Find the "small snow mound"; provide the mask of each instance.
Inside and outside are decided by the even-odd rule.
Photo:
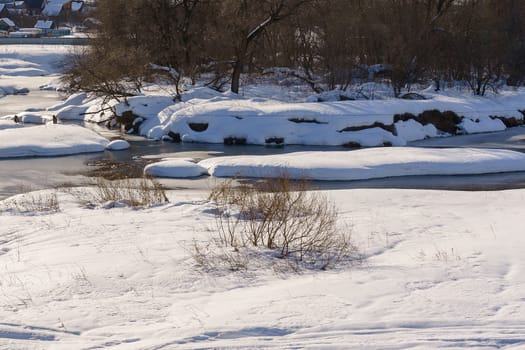
[[[106,147],[107,150],[111,150],[116,151],[129,149],[130,148],[130,144],[127,141],[123,140],[113,140],[115,141],[111,141]]]
[[[0,120],[0,130],[8,129],[19,128],[24,127],[20,124],[16,123],[12,120]]]
[[[483,116],[474,120],[467,118],[463,119],[463,120],[458,126],[461,131],[468,134],[488,132],[502,131],[506,129],[505,124],[499,119],[493,119],[487,116]]]
[[[15,115],[9,115],[5,116],[6,118],[14,120],[17,120],[22,123],[29,124],[45,124],[53,120],[51,115],[49,115],[37,112],[33,112],[25,111],[27,112],[22,112]]]
[[[103,152],[108,144],[108,140],[91,130],[75,125],[48,124],[37,126],[3,130],[0,145],[0,157],[5,158],[46,156],[44,157],[69,155],[96,152]]]
[[[150,176],[162,177],[175,178],[183,178],[198,177],[207,174],[207,168],[201,166],[195,163],[194,159],[170,159],[147,165],[144,170],[144,174]]]
[[[397,135],[408,142],[424,139],[430,137],[438,137],[438,132],[436,128],[433,124],[422,125],[422,124],[412,119],[405,121],[399,121],[394,124]]]
[[[100,208],[103,209],[124,208],[132,206],[130,201],[126,200],[120,200],[116,201],[110,200],[112,201],[108,201],[100,205]]]

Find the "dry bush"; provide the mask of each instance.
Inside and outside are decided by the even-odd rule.
[[[169,201],[162,186],[157,180],[149,178],[131,179],[127,178],[112,181],[101,178],[97,178],[95,185],[95,200],[100,203],[113,202],[122,202],[132,207],[139,207],[150,206],[165,203]]]
[[[246,248],[257,248],[261,251],[272,251],[272,256],[286,259],[304,267],[318,269],[327,269],[343,261],[349,261],[355,257],[356,249],[351,243],[349,235],[338,231],[338,214],[334,205],[320,192],[310,191],[305,181],[292,181],[284,176],[278,178],[259,181],[252,186],[234,186],[232,182],[224,182],[213,189],[209,199],[215,204],[216,220],[219,235],[218,240],[223,246],[230,247],[235,251]]]
[[[249,252],[245,249],[232,248],[231,246],[225,246],[220,239],[214,239],[205,243],[194,241],[192,248],[192,256],[197,265],[207,272],[223,270],[230,271],[248,271],[250,261]]]
[[[0,207],[2,210],[20,213],[39,213],[56,212],[60,210],[57,194],[54,192],[30,192],[5,200]]]

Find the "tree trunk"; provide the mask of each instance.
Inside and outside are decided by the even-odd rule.
[[[243,60],[239,58],[238,58],[234,65],[231,80],[231,91],[238,94],[239,92],[240,81],[240,77],[242,72],[243,64]]]

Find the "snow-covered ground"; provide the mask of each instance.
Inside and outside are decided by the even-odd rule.
[[[170,204],[141,209],[92,207],[89,187],[25,193],[0,202],[0,349],[99,349],[132,350],[215,348],[412,349],[525,349],[525,239],[520,226],[525,190],[481,192],[375,189],[330,190],[323,193],[338,207],[341,229],[350,232],[363,260],[327,271],[301,270],[299,274],[283,267],[283,262],[249,263],[246,272],[203,272],[193,258],[194,241],[204,244],[216,236],[217,226],[205,189],[168,191]],[[453,91],[438,94],[424,92],[429,99],[417,101],[399,100],[289,103],[278,98],[282,88],[245,86],[241,96],[199,88],[187,91],[177,103],[162,88],[128,100],[129,104],[110,102],[119,115],[132,110],[139,133],[154,139],[178,136],[184,141],[248,143],[319,144],[401,145],[428,137],[446,136],[431,125],[411,120],[394,122],[393,114],[408,112],[416,114],[429,109],[452,110],[466,117],[458,126],[460,132],[475,133],[506,129],[496,116],[523,119],[525,90],[504,91],[498,96],[478,98]],[[0,98],[0,111],[8,116],[0,121],[0,157],[47,156],[129,148],[125,141],[112,142],[81,127],[49,124],[55,114],[60,120],[108,121],[112,112],[100,113],[100,100],[80,93],[49,107],[58,100],[60,61],[70,50],[64,47],[6,46],[0,49],[0,92],[28,88],[28,96],[12,95]],[[292,177],[331,180],[341,180],[423,174],[475,174],[525,170],[524,154],[496,149],[424,149],[397,147],[339,152],[304,152],[277,156],[217,157],[198,162],[186,158],[170,159],[147,166],[146,173],[164,176],[196,176],[207,173],[219,176],[264,176],[282,171]],[[10,120],[16,115],[20,121],[46,125],[21,128]],[[377,126],[364,130],[351,129],[376,123],[394,127],[394,132]],[[2,160],[2,165],[13,166],[12,185],[18,180],[14,160]],[[512,141],[520,148],[522,133],[512,133]],[[426,142],[445,145],[443,137]],[[298,101],[301,91],[288,91]],[[50,204],[56,211],[41,211]]]
[[[23,128],[12,128],[0,131],[1,142],[0,143],[0,158],[26,157],[43,156],[56,156],[104,151],[110,142],[96,133],[83,127],[72,125],[64,125],[46,124],[46,125]]]
[[[0,115],[16,114],[24,111],[28,108],[32,110],[43,110],[50,105],[56,103],[59,99],[56,89],[60,86],[58,79],[63,68],[63,62],[67,55],[75,50],[71,47],[47,45],[0,45]],[[15,90],[27,89],[29,93],[14,95]],[[1,96],[7,94],[8,96]]]
[[[524,237],[516,219],[522,216],[524,191],[462,192],[407,190],[344,190],[326,192],[338,207],[342,222],[366,259],[361,263],[328,271],[279,272],[270,268],[228,273],[204,273],[197,268],[192,257],[192,240],[206,240],[215,234],[215,222],[204,194],[185,191],[170,191],[171,204],[145,209],[87,209],[81,201],[87,190],[58,192],[59,212],[47,214],[1,212],[0,241],[1,290],[0,299],[0,349],[181,349],[210,348],[437,349],[518,349],[525,346],[525,314],[523,292],[525,286]],[[27,200],[34,203],[46,193],[32,193]]]

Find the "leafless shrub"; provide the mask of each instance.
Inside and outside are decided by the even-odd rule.
[[[95,200],[100,203],[115,202],[120,202],[133,207],[139,207],[150,206],[165,203],[169,201],[162,186],[157,180],[150,178],[131,179],[127,178],[112,181],[101,178],[97,178],[95,185],[95,193],[94,191]]]
[[[192,253],[193,258],[197,265],[205,271],[207,272],[224,270],[229,271],[247,271],[249,266],[250,261],[249,252],[245,249],[236,248],[229,246],[225,246],[220,239],[213,239],[205,243],[201,243],[196,241],[193,242]]]
[[[261,180],[251,186],[244,185],[236,186],[231,182],[225,182],[213,188],[209,198],[215,205],[216,220],[219,244],[236,252],[243,249],[271,252],[271,256],[294,262],[298,266],[322,270],[332,267],[341,262],[352,260],[356,255],[356,249],[353,245],[348,234],[340,232],[338,228],[338,214],[334,205],[320,192],[310,191],[305,181],[292,181],[283,175],[275,179]]]
[[[17,213],[41,213],[56,212],[60,210],[57,194],[54,192],[29,192],[6,200],[0,204],[0,209]]]

